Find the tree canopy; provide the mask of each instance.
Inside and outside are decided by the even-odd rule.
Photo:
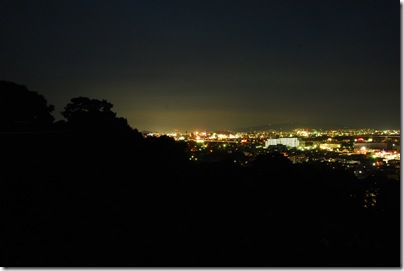
[[[77,98],[72,98],[70,103],[65,106],[64,111],[61,112],[64,117],[69,121],[77,121],[81,118],[93,118],[98,119],[103,118],[107,119],[108,118],[115,118],[117,114],[110,109],[114,106],[111,103],[105,100],[91,99],[87,97],[75,97]]]
[[[49,128],[52,124],[54,120],[52,113],[54,109],[54,105],[48,105],[46,98],[37,92],[29,90],[25,85],[20,85],[10,81],[0,80],[0,130],[5,131],[24,131],[43,130]]]
[[[116,116],[116,113],[112,111],[113,104],[105,100],[91,99],[87,97],[76,97],[71,99],[70,103],[67,104],[61,114],[66,118],[68,127],[73,130],[77,131],[86,132],[120,133],[132,133],[137,131],[136,129],[132,129],[125,118]]]

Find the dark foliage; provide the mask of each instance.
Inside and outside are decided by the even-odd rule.
[[[113,104],[105,100],[91,99],[87,97],[77,97],[71,99],[70,103],[66,105],[61,114],[66,118],[67,122],[61,121],[56,124],[56,128],[60,130],[66,130],[80,133],[96,135],[98,137],[114,135],[123,135],[135,137],[139,140],[143,136],[135,129],[131,128],[126,119],[122,117],[117,117],[115,112],[112,111]]]
[[[400,232],[399,183],[377,176],[371,179],[359,181],[348,172],[313,166],[291,164],[287,158],[274,154],[258,157],[250,167],[243,167],[233,163],[231,157],[215,162],[193,163],[187,159],[186,145],[166,136],[136,140],[120,132],[108,139],[95,136],[100,130],[104,131],[104,121],[113,129],[116,116],[109,103],[80,98],[72,101],[65,111],[67,122],[77,124],[74,129],[85,129],[82,125],[96,122],[91,133],[2,133],[0,138],[3,160],[2,167],[2,190],[5,197],[5,248],[4,263],[5,267],[400,267]],[[366,197],[373,191],[377,192],[377,208],[364,208]]]
[[[13,82],[1,80],[0,83],[0,131],[40,131],[49,129],[53,122],[54,118],[51,113],[53,112],[55,106],[47,104],[47,100],[37,92],[29,90],[26,86],[17,84]]]

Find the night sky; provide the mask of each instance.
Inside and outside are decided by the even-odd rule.
[[[0,0],[0,79],[15,82],[41,94],[55,107],[54,117],[61,119],[60,113],[71,98],[79,96],[107,100],[114,104],[113,110],[121,117],[125,117],[133,128],[163,132],[178,129],[182,131],[228,129],[283,122],[318,123],[334,123],[358,128],[399,129],[401,124],[400,45],[400,2],[385,0],[375,1],[337,0],[333,1],[235,0],[96,0]]]

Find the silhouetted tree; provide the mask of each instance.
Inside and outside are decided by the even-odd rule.
[[[29,90],[26,86],[17,84],[13,82],[1,80],[0,83],[0,130],[5,131],[22,131],[43,130],[49,128],[53,122],[54,118],[51,113],[55,110],[53,105],[48,105],[47,100],[37,92]]]
[[[268,170],[287,170],[291,168],[292,162],[286,157],[282,154],[275,152],[274,153],[268,154],[262,154],[258,155],[253,163],[253,164],[256,168],[260,168]]]
[[[182,165],[182,163],[188,160],[186,151],[187,145],[183,142],[174,141],[175,139],[166,135],[162,135],[164,136],[147,138],[145,141],[147,145],[147,155],[145,156],[150,156],[153,161],[157,161],[163,165],[167,163],[171,165],[177,164],[178,165]]]
[[[90,117],[94,116],[99,118],[100,116],[107,117],[115,118],[117,113],[112,112],[111,109],[113,106],[111,103],[105,100],[90,99],[86,97],[75,97],[77,98],[72,98],[70,103],[66,106],[64,111],[60,113],[69,121],[74,121],[81,120],[85,117]]]
[[[74,131],[87,132],[100,132],[110,134],[133,134],[140,138],[142,134],[136,130],[138,129],[132,129],[125,118],[117,117],[115,112],[112,111],[113,104],[105,100],[91,99],[87,97],[77,97],[71,99],[70,103],[66,105],[64,109],[61,113],[67,120],[67,124],[68,128]]]

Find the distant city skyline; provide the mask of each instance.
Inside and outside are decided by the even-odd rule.
[[[102,0],[98,1],[81,0],[63,1],[43,0],[39,1],[5,0],[0,3],[0,26],[2,37],[0,48],[1,80],[13,81],[41,94],[55,107],[54,115],[57,120],[61,119],[60,113],[73,97],[83,96],[95,99],[106,99],[114,105],[112,109],[118,116],[126,118],[131,126],[141,131],[170,131],[221,130],[293,122],[307,124],[335,124],[356,128],[397,129],[401,128],[400,20],[401,4],[394,1],[317,1],[199,0],[195,1],[175,0],[171,1],[153,0],[125,1]]]

